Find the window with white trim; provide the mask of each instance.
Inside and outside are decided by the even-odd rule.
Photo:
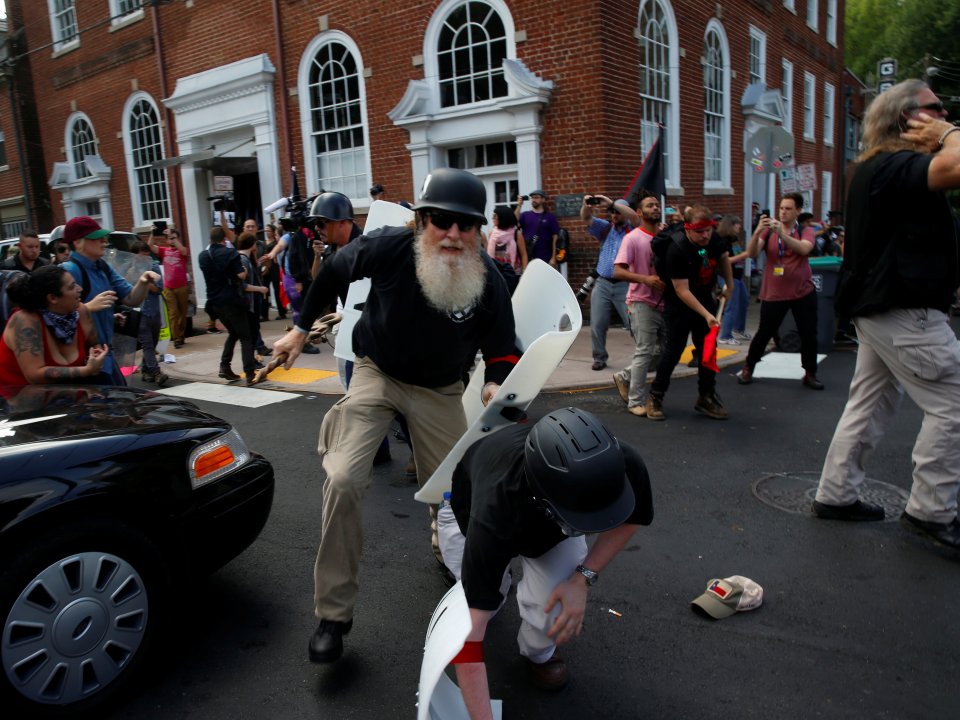
[[[110,8],[112,24],[117,24],[128,20],[130,16],[140,13],[142,13],[141,0],[110,0]]]
[[[826,39],[833,46],[837,47],[837,0],[827,0],[826,5]]]
[[[71,157],[74,167],[75,181],[92,175],[87,168],[85,160],[86,155],[94,155],[98,153],[95,133],[90,123],[83,117],[77,117],[73,122],[69,132]]]
[[[750,84],[766,81],[765,75],[766,69],[766,35],[759,29],[751,25],[749,29],[750,39],[749,54]]]
[[[670,18],[661,0],[644,0],[641,5],[639,19],[641,127],[641,154],[644,158],[658,138],[660,124],[664,129],[664,163],[667,186],[677,181],[673,180],[670,156],[674,148],[674,135],[678,130],[678,122],[675,104],[670,65],[673,50],[672,46],[677,42],[671,31]]]
[[[157,109],[152,100],[144,95],[135,100],[126,117],[125,135],[128,140],[128,160],[132,171],[136,209],[135,216],[138,225],[146,225],[157,220],[171,218],[166,173],[166,169],[154,169],[151,164],[164,158],[161,128]]]
[[[806,21],[808,26],[815,31],[818,29],[818,0],[807,0],[806,17]]]
[[[367,193],[369,186],[368,132],[361,60],[356,46],[347,35],[337,32],[329,32],[317,37],[308,47],[301,63],[300,82],[301,115],[308,169],[308,187],[312,190],[338,191],[357,201],[369,200]]]
[[[783,4],[785,8],[786,8],[790,11],[795,13],[795,0],[783,0]]]
[[[819,219],[828,220],[831,207],[832,197],[832,171],[823,171],[821,182],[821,213]]]
[[[48,6],[55,51],[59,50],[68,45],[79,42],[75,5],[75,0],[48,0]]]
[[[815,78],[810,72],[804,72],[803,100],[803,133],[804,139],[815,141],[815,124],[814,120],[815,100]]]
[[[508,57],[506,30],[502,19],[493,7],[483,2],[472,1],[458,5],[446,17],[440,30],[437,47],[441,107],[451,107],[507,96],[508,90],[502,67],[503,60]]]
[[[448,167],[460,169],[470,169],[496,167],[504,165],[517,165],[517,149],[516,142],[511,140],[484,144],[479,144],[465,147],[447,148]]]
[[[727,137],[727,113],[726,82],[724,42],[718,27],[708,27],[704,40],[704,57],[703,74],[704,96],[704,176],[705,184],[721,185],[725,174]]]
[[[783,57],[782,62],[782,86],[781,90],[784,107],[784,117],[781,125],[788,131],[792,131],[792,126],[793,108],[792,104],[794,80],[794,73],[793,64]]]
[[[831,85],[825,82],[824,89],[824,144],[831,146],[834,144],[835,88]]]

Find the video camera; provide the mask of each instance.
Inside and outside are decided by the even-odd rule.
[[[322,190],[306,199],[301,199],[297,196],[282,198],[264,209],[265,216],[280,210],[286,209],[287,213],[285,217],[281,217],[279,221],[281,226],[285,232],[291,232],[299,228],[311,227],[309,212],[314,200],[325,191]]]
[[[214,210],[219,211],[235,211],[234,200],[234,194],[232,191],[206,198],[208,202],[214,202]]]

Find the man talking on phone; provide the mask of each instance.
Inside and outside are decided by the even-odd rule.
[[[851,182],[846,213],[844,259],[835,302],[837,311],[852,318],[860,344],[848,401],[827,454],[812,511],[820,518],[854,521],[883,520],[884,508],[859,499],[867,459],[882,438],[906,392],[925,414],[912,456],[912,491],[899,524],[936,545],[960,551],[960,523],[957,519],[957,499],[960,477],[960,344],[946,314],[960,280],[959,226],[945,196],[946,191],[960,189],[960,129],[948,123],[942,101],[921,80],[907,80],[882,93],[872,102],[864,118],[863,149]],[[892,220],[891,206],[911,209],[901,221]]]

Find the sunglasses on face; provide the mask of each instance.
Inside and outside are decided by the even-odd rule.
[[[453,224],[457,224],[460,232],[467,232],[476,228],[481,224],[478,219],[465,216],[434,212],[427,212],[426,214],[430,219],[432,224],[440,230],[447,230],[451,228]]]
[[[943,101],[937,101],[939,102],[916,106],[914,109],[917,110],[923,109],[928,110],[939,112],[944,112],[944,105]]]
[[[56,247],[56,252],[60,254],[67,253],[69,249],[66,246]]]

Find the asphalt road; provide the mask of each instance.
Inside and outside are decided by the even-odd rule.
[[[723,423],[695,414],[696,378],[675,380],[666,398],[667,423],[655,423],[628,415],[615,392],[541,395],[530,411],[535,420],[554,407],[578,405],[599,414],[618,436],[640,449],[650,469],[656,513],[654,524],[641,530],[591,590],[584,633],[564,649],[572,679],[566,691],[550,695],[531,687],[515,642],[519,619],[514,594],[492,623],[485,646],[493,697],[504,699],[504,718],[691,718],[729,716],[767,718],[927,718],[956,716],[960,637],[956,607],[960,577],[960,559],[928,545],[891,522],[848,526],[781,511],[759,501],[750,490],[753,483],[768,474],[818,471],[845,401],[856,355],[838,350],[820,368],[826,392],[806,391],[798,381],[766,380],[741,388],[728,367],[717,386],[732,417]],[[322,470],[315,451],[320,421],[336,398],[318,395],[251,410],[215,403],[198,404],[233,423],[250,446],[273,461],[278,482],[272,515],[260,538],[245,553],[188,593],[171,634],[169,659],[140,695],[110,717],[167,720],[182,718],[412,718],[424,636],[431,613],[445,590],[430,552],[427,508],[413,500],[414,486],[402,476],[408,453],[395,445],[393,462],[378,468],[365,501],[365,544],[355,625],[339,663],[322,667],[308,663],[306,645],[314,627],[312,570],[320,536]],[[909,490],[912,447],[922,415],[908,398],[867,467],[869,477]],[[689,604],[715,576],[746,575],[764,587],[763,607],[716,622],[694,613]]]

